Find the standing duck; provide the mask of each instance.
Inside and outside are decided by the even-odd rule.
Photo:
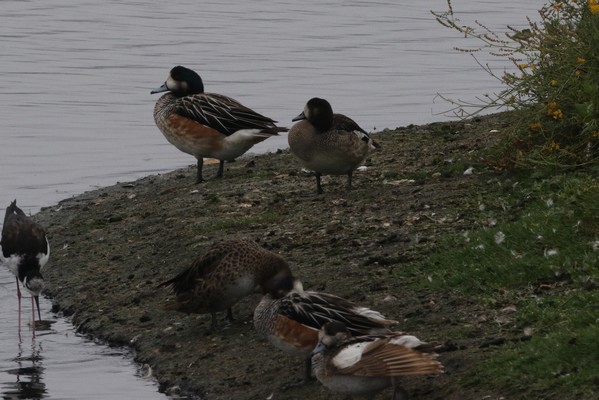
[[[172,286],[176,298],[174,302],[167,304],[166,308],[188,313],[196,313],[201,314],[208,313],[212,314],[212,330],[217,328],[216,312],[226,310],[229,320],[233,319],[231,307],[245,296],[256,292],[256,288],[269,288],[275,281],[291,274],[288,264],[278,255],[263,248],[253,241],[245,239],[230,239],[213,244],[206,253],[195,260],[192,265],[173,278],[161,284],[157,287]]]
[[[326,323],[332,321],[343,322],[354,335],[364,335],[373,333],[388,332],[388,326],[397,322],[387,319],[381,314],[368,308],[359,306],[343,298],[330,294],[312,291],[304,291],[301,282],[289,274],[274,282],[268,293],[263,298],[254,311],[254,325],[258,333],[266,337],[272,345],[285,352],[305,359],[305,378],[307,382],[311,377],[310,355],[318,342],[318,331]]]
[[[41,270],[48,261],[50,253],[50,246],[43,227],[27,216],[16,204],[16,199],[7,207],[2,231],[0,263],[6,266],[16,277],[19,314],[19,328],[20,326],[21,302],[21,294],[19,281],[32,296],[33,321],[35,324],[35,308],[34,301],[37,306],[39,321],[41,317],[39,305],[39,296],[44,287],[44,281]]]
[[[167,79],[163,85],[151,91],[151,93],[169,92],[159,98],[154,109],[154,118],[156,124],[167,140],[181,151],[194,156],[197,160],[197,171],[196,184],[203,181],[202,169],[204,156],[219,159],[219,167],[216,177],[223,177],[224,161],[231,161],[245,153],[254,145],[287,129],[275,125],[276,121],[262,115],[244,106],[235,100],[223,95],[212,93],[205,93],[201,77],[195,72],[182,66],[172,68]]]
[[[318,380],[326,387],[333,391],[356,396],[364,396],[370,398],[387,387],[393,386],[393,400],[407,400],[407,393],[397,384],[397,377],[402,376],[438,374],[443,373],[443,365],[435,359],[436,355],[433,351],[435,345],[424,343],[415,337],[398,333],[357,337],[353,337],[348,329],[343,323],[331,322],[324,325],[319,332],[318,343],[313,352],[312,359],[313,371]]]
[[[317,193],[323,193],[321,185],[321,174],[348,175],[348,189],[351,189],[353,172],[365,158],[369,150],[380,147],[355,121],[342,114],[334,114],[331,106],[328,101],[320,98],[312,98],[306,103],[303,112],[292,120],[299,121],[290,128],[288,138],[288,142],[292,153],[297,156],[305,167],[316,172]]]

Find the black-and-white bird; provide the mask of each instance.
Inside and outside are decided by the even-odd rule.
[[[15,275],[17,282],[17,292],[19,304],[19,327],[20,325],[21,303],[21,293],[19,281],[32,296],[32,302],[33,322],[35,322],[35,312],[34,299],[37,306],[38,316],[41,321],[41,315],[39,305],[39,296],[44,287],[44,279],[40,271],[48,261],[50,253],[50,246],[43,227],[27,216],[16,204],[16,199],[7,207],[0,242],[2,251],[0,255],[0,264],[4,265]]]

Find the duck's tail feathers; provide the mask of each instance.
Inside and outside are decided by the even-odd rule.
[[[369,134],[361,130],[354,130],[353,133],[361,140],[368,144],[369,148],[372,149],[377,149],[381,147],[379,143],[372,139]]]
[[[160,284],[156,286],[156,289],[164,287],[172,286],[176,283],[175,282],[181,277],[177,276],[173,278],[161,283]]]
[[[276,127],[262,129],[260,133],[270,136],[278,135],[279,132],[286,132],[290,129],[286,127],[282,127],[274,126]]]
[[[356,313],[376,322],[382,325],[393,325],[398,323],[398,321],[387,319],[384,315],[377,311],[370,309],[366,307],[358,307],[354,309]]]

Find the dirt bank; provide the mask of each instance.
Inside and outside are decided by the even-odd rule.
[[[383,148],[371,154],[366,163],[367,171],[354,174],[354,191],[345,191],[346,177],[323,178],[324,195],[315,196],[315,179],[302,172],[299,164],[288,151],[246,158],[226,165],[225,178],[194,185],[195,168],[189,168],[89,192],[44,209],[34,217],[46,227],[54,250],[45,274],[49,284],[46,294],[53,299],[55,309],[70,317],[81,331],[113,344],[133,347],[138,363],[148,364],[164,390],[172,391],[174,386],[201,399],[340,399],[315,382],[300,386],[303,364],[271,347],[254,332],[251,316],[259,297],[250,296],[233,308],[237,320],[223,332],[210,333],[210,316],[190,316],[163,310],[161,306],[170,293],[155,286],[186,266],[214,240],[236,235],[251,238],[286,258],[307,289],[327,291],[371,307],[403,322],[401,328],[429,341],[454,342],[453,350],[440,355],[449,372],[441,377],[404,380],[414,399],[479,399],[481,394],[452,385],[452,376],[464,373],[481,355],[478,345],[481,338],[450,338],[437,336],[438,325],[463,322],[477,305],[448,293],[424,293],[411,290],[409,283],[426,277],[395,278],[404,264],[428,257],[443,234],[473,229],[480,223],[476,219],[476,195],[488,189],[490,172],[483,172],[471,158],[475,151],[487,146],[507,123],[506,115],[499,114],[464,123],[441,123],[388,130],[374,135]],[[217,167],[205,167],[205,176],[212,176]],[[474,174],[462,174],[466,169],[474,166]]]

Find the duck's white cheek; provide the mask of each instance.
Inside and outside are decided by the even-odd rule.
[[[177,81],[173,79],[173,78],[169,76],[166,81],[165,83],[167,88],[172,91],[173,90],[177,90],[186,91],[187,89],[187,83],[182,81]]]

